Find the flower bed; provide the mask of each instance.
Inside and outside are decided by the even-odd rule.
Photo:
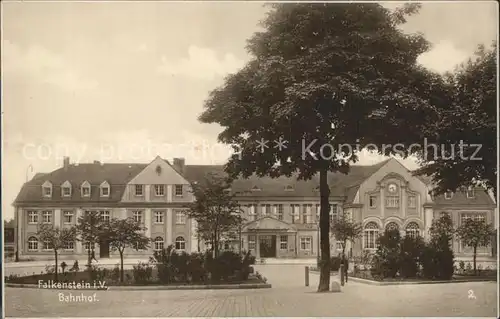
[[[58,283],[64,286],[75,283],[86,288],[100,288],[98,286],[138,286],[157,285],[164,286],[211,285],[256,284],[265,284],[268,280],[256,271],[254,275],[252,266],[255,262],[255,258],[248,253],[243,255],[227,251],[215,258],[208,254],[176,252],[171,246],[166,249],[155,253],[148,263],[140,262],[131,269],[124,270],[121,274],[119,264],[112,269],[93,266],[81,272],[77,261],[68,271],[67,264],[61,265],[63,272],[59,273],[56,281],[53,266],[46,266],[46,273],[34,274],[27,276],[20,276],[12,275],[4,278],[7,284],[29,285],[40,285]]]

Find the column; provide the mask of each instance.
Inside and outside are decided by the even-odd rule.
[[[167,202],[172,202],[172,185],[167,185]]]
[[[385,214],[385,207],[384,190],[384,185],[382,184],[380,184],[380,201],[379,206],[380,204],[380,209],[381,217],[384,218]]]
[[[145,195],[144,193],[145,198],[144,196],[146,202],[149,202],[150,201],[151,189],[151,185],[148,185],[148,184],[144,186],[145,190],[144,188]]]
[[[55,209],[54,212],[54,227],[61,227],[61,209]]]
[[[25,212],[22,208],[17,208],[16,212],[17,228],[16,230],[17,234],[17,245],[18,255],[21,256],[23,251],[24,244],[22,228],[23,223],[25,223],[23,216]]]
[[[260,247],[259,240],[259,236],[256,232],[255,236],[256,240],[256,248],[255,246],[256,256],[258,258],[260,258]]]
[[[173,244],[173,238],[172,230],[173,232],[172,221],[173,215],[172,208],[167,208],[165,219],[166,219],[166,245],[167,247],[172,244]]]
[[[195,219],[190,219],[191,225],[191,241],[190,239],[191,245],[191,252],[197,252],[198,250],[198,240],[199,240],[197,236],[197,223]]]
[[[82,253],[82,242],[79,240],[77,240],[76,243],[76,253],[78,254]],[[78,223],[78,221],[82,214],[82,210],[83,209],[80,208],[76,209],[75,219]]]
[[[431,208],[424,208],[424,227],[425,229],[423,230],[424,236],[424,238],[428,238],[428,233],[430,228],[432,224],[433,216],[433,209]]]
[[[146,208],[145,211],[144,225],[146,228],[146,229],[145,233],[146,237],[150,238],[151,236],[151,208]]]

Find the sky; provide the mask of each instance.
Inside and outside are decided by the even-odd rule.
[[[246,40],[259,28],[258,24],[268,9],[262,3],[250,2],[175,3],[171,2],[26,2],[2,1],[2,160],[2,211],[5,220],[13,217],[12,203],[24,182],[38,172],[49,172],[62,166],[63,156],[69,156],[72,162],[151,162],[157,154],[169,160],[175,157],[184,157],[187,164],[223,164],[229,155],[227,147],[216,144],[220,127],[199,123],[197,119],[209,92],[222,84],[225,76],[240,69],[250,58],[245,49]],[[498,9],[495,1],[485,2],[425,3],[418,15],[411,17],[403,27],[405,32],[422,32],[433,46],[431,50],[419,57],[419,62],[434,71],[443,72],[451,70],[472,55],[478,44],[488,44],[497,37]],[[360,164],[370,164],[383,160],[380,156],[363,153]],[[402,161],[410,169],[417,168],[412,158]],[[396,4],[383,4],[392,9]]]

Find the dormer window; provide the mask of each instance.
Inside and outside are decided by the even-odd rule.
[[[285,191],[293,191],[294,190],[293,186],[289,185],[288,185],[286,186],[285,187]]]
[[[52,184],[48,181],[46,181],[42,186],[42,191],[43,197],[51,197],[52,195]]]
[[[69,181],[65,181],[61,186],[61,196],[64,197],[70,197],[71,195],[71,185]]]
[[[252,188],[252,191],[260,191],[261,189],[259,187],[255,186]]]
[[[82,185],[81,190],[81,196],[84,197],[90,197],[91,193],[91,187],[89,182],[85,181]]]
[[[445,199],[449,199],[448,200],[452,198],[453,196],[453,192],[451,191],[446,191],[444,195]]]
[[[475,197],[474,190],[472,187],[470,187],[466,190],[466,194],[467,198],[473,198]]]
[[[108,182],[106,181],[104,181],[100,186],[100,193],[101,197],[109,197],[110,193],[110,186]]]

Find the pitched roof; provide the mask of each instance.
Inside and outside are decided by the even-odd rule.
[[[115,202],[120,201],[126,185],[130,180],[147,166],[147,164],[107,164],[94,163],[90,164],[69,165],[68,167],[58,169],[52,172],[41,175],[37,174],[32,180],[24,184],[19,193],[15,201],[16,203],[28,202],[51,201],[84,201]],[[42,195],[42,185],[47,181],[51,182],[52,186],[52,197],[49,199],[44,199]],[[91,198],[82,198],[80,188],[84,181],[88,181],[91,185]],[[70,181],[72,188],[72,192],[71,197],[61,197],[61,185],[66,181]],[[110,197],[100,197],[99,187],[103,181],[107,181],[110,185]]]

